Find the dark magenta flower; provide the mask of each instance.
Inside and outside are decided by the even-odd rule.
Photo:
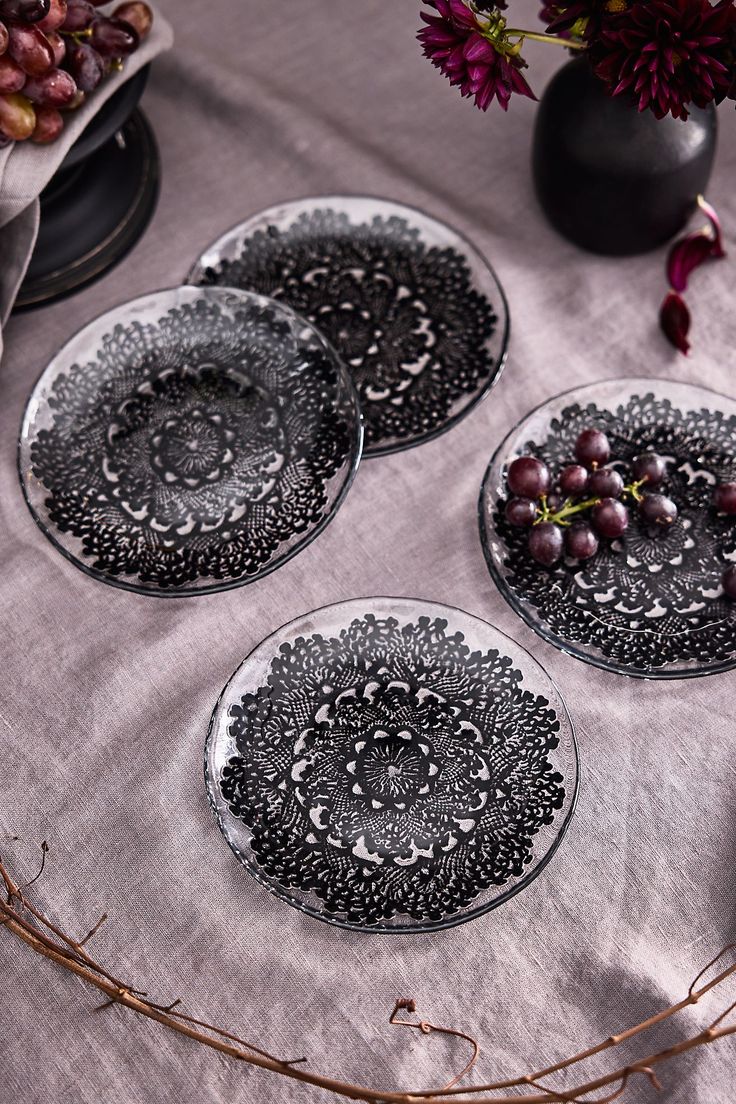
[[[459,86],[462,96],[473,98],[478,108],[485,111],[495,98],[505,111],[513,92],[536,99],[521,72],[527,65],[503,35],[503,22],[501,18],[492,16],[487,20],[479,21],[474,12],[461,0],[427,0],[436,14],[421,13],[421,17],[427,25],[417,33],[425,54],[453,85]]]
[[[548,3],[543,6],[541,17],[547,25],[547,33],[554,35],[573,35],[588,41],[599,35],[603,27],[629,8],[630,4],[629,0],[574,0],[570,3]]]
[[[684,301],[676,291],[670,291],[663,302],[660,312],[660,323],[662,330],[672,345],[685,355],[689,353],[690,345],[687,337],[690,327],[690,313]]]
[[[591,44],[591,54],[596,73],[606,84],[612,95],[629,94],[636,99],[640,111],[650,108],[659,119],[669,113],[684,120],[688,117],[687,104],[692,102],[701,107],[714,100],[719,101],[728,93],[730,82],[730,45],[736,14],[732,2],[713,5],[707,0],[639,0],[629,8],[603,24],[600,35]]]

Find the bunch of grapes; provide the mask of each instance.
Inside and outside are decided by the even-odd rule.
[[[153,19],[151,8],[142,0],[124,0],[109,17],[97,10],[103,0],[0,0],[0,148],[14,141],[30,140],[42,144],[55,141],[65,125],[62,111],[76,109],[112,70],[121,68],[125,58],[134,52],[150,31]]]
[[[678,517],[677,505],[659,490],[666,478],[666,461],[652,450],[635,457],[631,465],[630,480],[626,481],[619,470],[624,465],[609,466],[611,451],[609,440],[602,431],[591,427],[580,433],[575,446],[575,463],[571,463],[560,472],[554,485],[551,472],[544,462],[532,456],[522,456],[512,462],[507,471],[507,483],[511,496],[506,503],[505,516],[511,525],[529,530],[528,546],[531,556],[541,564],[551,567],[565,555],[573,560],[584,561],[596,555],[601,539],[615,539],[623,536],[629,526],[629,509],[636,508],[641,519],[652,532],[671,526]]]
[[[736,482],[726,482],[716,485],[713,496],[713,504],[719,513],[728,516],[736,516]],[[722,578],[722,584],[725,595],[730,599],[736,601],[736,564],[732,564],[725,569]]]

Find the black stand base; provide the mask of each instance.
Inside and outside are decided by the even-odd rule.
[[[98,279],[122,259],[142,236],[156,207],[160,177],[160,160],[154,135],[144,115],[137,109],[111,138],[82,161],[60,170],[41,195],[41,218],[38,240],[25,278],[16,301],[15,309],[22,310],[50,303],[69,295]]]

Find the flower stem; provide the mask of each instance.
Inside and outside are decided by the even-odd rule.
[[[518,47],[521,47],[525,39],[566,47],[572,49],[583,50],[587,48],[587,44],[556,36],[529,31],[522,29],[511,28],[506,30],[505,34],[508,39],[514,37],[519,39]]]

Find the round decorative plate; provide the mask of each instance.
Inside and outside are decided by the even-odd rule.
[[[262,884],[293,906],[329,923],[374,932],[423,931],[455,925],[488,911],[526,886],[550,860],[568,826],[577,794],[577,749],[570,717],[555,685],[531,656],[489,624],[461,611],[424,601],[370,597],[334,605],[300,617],[265,640],[248,657],[224,689],[213,714],[206,749],[205,773],[210,799],[222,831],[239,859]]]
[[[736,606],[724,597],[720,581],[725,567],[736,559],[736,522],[718,515],[711,502],[715,483],[736,479],[736,402],[701,387],[651,379],[624,379],[595,384],[562,394],[533,411],[504,439],[487,470],[480,496],[481,539],[491,575],[508,603],[539,635],[562,650],[596,666],[632,676],[666,679],[710,674],[736,667]],[[575,439],[587,426],[602,429],[611,441],[611,458],[626,462],[650,448],[668,460],[666,494],[678,505],[679,517],[671,527],[652,532],[632,510],[627,533],[615,542],[602,542],[598,554],[584,563],[565,560],[552,569],[543,568],[528,556],[525,531],[510,527],[504,516],[506,465],[520,454],[533,454],[545,460],[556,471],[573,459]]]
[[[450,428],[486,395],[503,370],[508,336],[508,313],[502,287],[482,256],[453,229],[410,207],[369,197],[332,196],[286,203],[266,210],[225,234],[201,255],[188,282],[249,288],[287,303],[318,327],[339,352],[352,374],[365,422],[366,455],[386,454],[421,443]]]
[[[361,449],[361,424],[354,388],[337,355],[316,330],[287,307],[256,295],[228,289],[183,287],[145,296],[103,315],[72,338],[46,369],[29,398],[21,430],[18,464],[25,497],[41,529],[72,562],[95,578],[141,593],[174,596],[219,590],[249,582],[273,570],[312,540],[338,509],[356,471]]]

